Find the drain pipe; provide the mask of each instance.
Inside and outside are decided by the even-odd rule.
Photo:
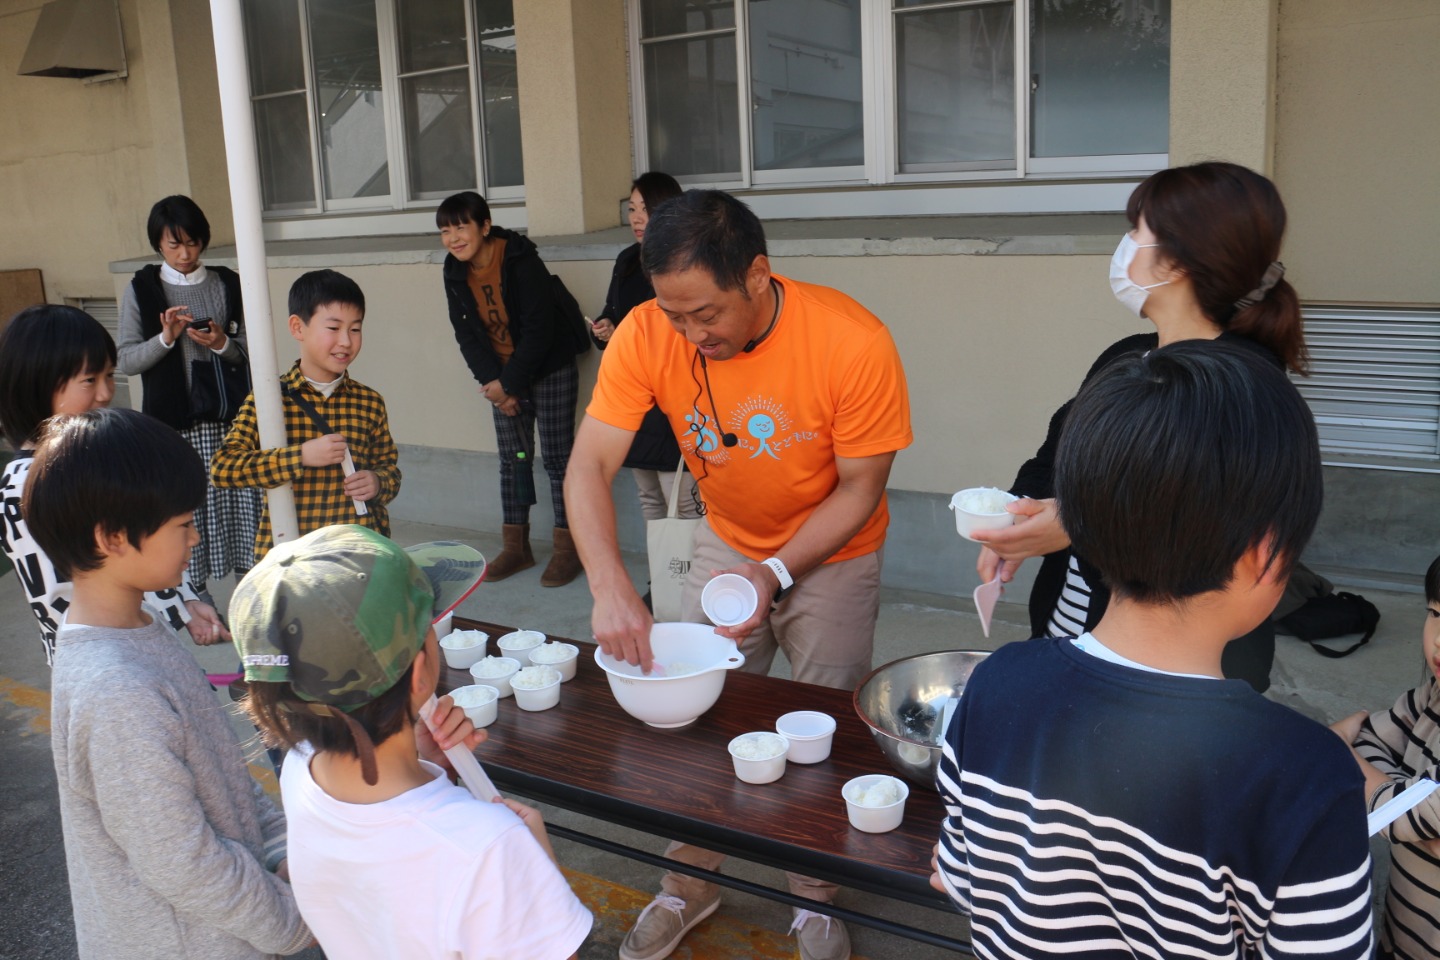
[[[231,201],[251,370],[261,449],[288,446],[276,358],[265,242],[261,217],[262,202],[240,0],[211,0],[210,4]],[[291,487],[287,484],[266,491],[275,543],[298,538],[298,524]]]

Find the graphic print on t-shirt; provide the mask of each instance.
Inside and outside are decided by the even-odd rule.
[[[718,431],[716,422],[695,406],[685,418],[687,429],[682,441],[684,448],[701,456],[711,465],[717,466],[728,462],[733,454],[753,460],[764,457],[779,461],[785,448],[817,439],[820,435],[811,431],[797,429],[786,407],[772,397],[753,394],[747,397],[726,415],[728,430]],[[720,443],[724,431],[736,436],[734,447],[726,448]]]
[[[479,305],[482,320],[491,339],[496,345],[507,344],[511,341],[508,321],[499,308],[500,290],[493,283],[483,282],[479,286],[482,293],[484,302]]]

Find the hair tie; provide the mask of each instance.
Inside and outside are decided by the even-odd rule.
[[[1285,268],[1281,261],[1274,261],[1269,265],[1264,273],[1258,286],[1234,303],[1237,312],[1245,309],[1265,298],[1268,293],[1279,281],[1284,276]]]

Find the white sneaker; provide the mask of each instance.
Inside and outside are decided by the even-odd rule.
[[[718,890],[710,900],[701,902],[688,902],[678,897],[660,894],[641,911],[634,925],[627,934],[619,949],[619,960],[661,960],[671,954],[686,934],[697,924],[715,912],[721,902]]]

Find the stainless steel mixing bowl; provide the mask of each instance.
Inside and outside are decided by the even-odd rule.
[[[946,701],[960,699],[972,670],[990,654],[986,651],[956,650],[917,655],[892,662],[873,670],[858,686],[853,696],[855,710],[894,769],[915,784],[933,789],[940,757]]]

